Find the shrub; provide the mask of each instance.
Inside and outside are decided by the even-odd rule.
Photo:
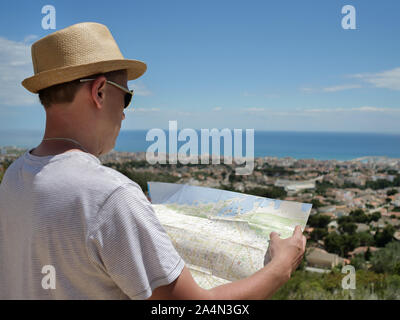
[[[328,230],[325,228],[315,228],[310,235],[310,239],[314,241],[322,240],[322,239],[328,235]]]
[[[287,192],[283,189],[285,188],[272,186],[268,188],[257,187],[252,189],[246,189],[245,193],[257,196],[264,197],[272,199],[283,199],[287,196]]]
[[[308,224],[310,227],[319,228],[326,228],[329,223],[331,220],[331,218],[330,217],[326,215],[317,214],[309,217]]]
[[[371,263],[371,270],[372,270],[378,273],[392,273],[400,275],[400,242],[390,242],[382,249],[372,253],[370,261]]]
[[[373,246],[375,245],[374,236],[367,231],[363,231],[365,232],[360,232],[356,234],[359,240],[360,247],[361,246]]]
[[[324,205],[317,199],[312,199],[311,203],[313,207],[314,208],[316,209],[321,207]]]
[[[338,234],[336,232],[332,232],[326,236],[324,242],[326,250],[331,253],[335,253],[341,255],[343,255],[342,245],[343,245],[342,237]]]
[[[342,233],[353,234],[355,233],[357,229],[357,225],[355,223],[349,222],[348,223],[344,223],[339,226],[339,231]]]
[[[392,225],[388,225],[381,231],[376,232],[375,236],[374,237],[376,245],[380,247],[383,247],[393,239],[393,235],[395,231],[394,227]]]
[[[120,172],[138,184],[144,192],[148,192],[148,184],[147,186],[148,181],[170,182],[173,183],[179,180],[179,178],[175,176],[167,174],[157,174],[150,172],[142,171],[138,171],[122,169]]]
[[[350,212],[349,216],[352,217],[353,222],[364,223],[369,221],[369,219],[367,215],[366,215],[362,209],[358,209]]]
[[[376,222],[377,221],[381,218],[381,213],[377,211],[378,212],[374,212],[370,215],[369,216],[369,222],[374,221]]]

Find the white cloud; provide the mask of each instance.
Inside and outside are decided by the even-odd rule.
[[[323,91],[326,92],[334,92],[346,90],[358,88],[361,88],[361,85],[357,84],[347,84],[343,85],[339,85],[330,87],[323,88]]]
[[[369,83],[378,88],[385,88],[393,90],[400,90],[400,67],[394,69],[381,72],[377,73],[363,73],[359,74],[349,75],[349,77],[354,78],[360,79],[365,82]]]
[[[212,110],[215,111],[221,111],[222,109],[222,107],[216,107]]]
[[[267,110],[263,108],[250,107],[248,108],[244,108],[241,110],[248,112],[262,112]]]
[[[175,114],[179,116],[190,117],[194,117],[195,115],[199,115],[199,113],[188,112],[184,111],[176,111]],[[208,113],[202,113],[205,115]]]
[[[39,37],[36,35],[29,35],[25,37],[23,42],[25,43],[29,43],[37,39]]]
[[[381,108],[369,106],[361,106],[363,107],[354,108],[350,109],[353,111],[370,112],[399,112],[400,110],[388,108]]]
[[[249,93],[248,91],[244,91],[242,94],[242,96],[247,97],[253,97],[256,95],[253,93]]]
[[[363,87],[359,84],[342,84],[344,85],[339,85],[321,88],[307,87],[301,87],[300,90],[301,92],[306,93],[325,92],[335,92],[353,89],[361,88]]]
[[[252,97],[261,96],[265,98],[276,98],[281,97],[277,94],[273,93],[254,93],[246,91],[243,91],[241,95],[245,97]]]
[[[272,93],[271,93],[264,94],[264,97],[269,98],[277,98],[281,97],[277,94]]]
[[[25,78],[33,75],[33,70],[30,51],[30,45],[26,42],[32,40],[34,36],[29,36],[25,38],[24,42],[18,42],[6,39],[0,36],[0,104],[8,106],[21,106],[30,105],[38,103],[36,95],[30,93],[21,85],[21,81]]]
[[[316,91],[317,91],[317,89],[309,87],[301,87],[300,90],[301,92],[308,93],[312,93]]]
[[[371,113],[375,112],[382,113],[400,113],[400,107],[399,109],[393,108],[382,108],[370,106],[360,106],[362,107],[342,108],[323,108],[304,109],[303,111],[307,113],[333,113],[354,112],[360,112]]]
[[[144,113],[147,113],[160,112],[160,109],[158,108],[142,108],[138,107],[140,108],[129,108],[128,107],[127,112]]]
[[[350,117],[350,113],[357,114],[373,114],[400,115],[400,108],[386,108],[370,106],[362,106],[360,107],[353,107],[345,108],[341,107],[333,108],[298,108],[294,109],[260,108],[243,108],[238,110],[242,112],[241,113],[245,112],[246,114],[258,117],[309,117],[320,116],[330,114],[346,114]]]
[[[371,84],[373,87],[380,88],[384,88],[394,90],[400,90],[400,67],[376,73],[363,73],[348,75],[346,76],[349,78],[357,79],[365,83]],[[364,87],[359,83],[353,84],[346,84],[327,87],[321,89],[312,87],[303,87],[299,90],[305,93],[324,92],[334,92],[352,89],[356,89]]]
[[[140,96],[148,96],[152,94],[152,92],[143,84],[139,82],[135,82],[136,83],[132,84],[132,87],[134,91],[134,94]]]

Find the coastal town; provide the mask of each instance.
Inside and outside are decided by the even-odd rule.
[[[249,175],[235,175],[235,164],[226,164],[222,161],[218,164],[148,164],[145,152],[132,153],[113,151],[99,158],[103,164],[117,170],[139,184],[147,195],[147,181],[159,181],[202,186],[246,193],[269,198],[296,201],[313,205],[307,226],[304,231],[308,240],[307,267],[310,271],[325,272],[338,265],[348,264],[357,256],[362,256],[368,267],[368,255],[381,249],[390,242],[400,242],[400,159],[391,159],[383,157],[367,157],[345,161],[264,157],[254,159],[254,171]],[[0,152],[0,181],[8,165],[27,150],[11,147],[1,147]]]

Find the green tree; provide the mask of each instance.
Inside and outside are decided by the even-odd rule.
[[[319,228],[326,228],[329,223],[331,220],[331,218],[329,216],[320,214],[316,214],[309,217],[308,224],[310,227]]]
[[[357,227],[358,226],[354,223],[350,222],[345,222],[347,223],[344,223],[339,226],[339,230],[341,233],[354,234],[355,234]]]
[[[179,178],[175,176],[166,173],[164,174],[156,174],[151,172],[143,171],[139,171],[123,169],[120,169],[119,172],[123,174],[139,185],[143,191],[143,192],[147,192],[148,190],[148,184],[146,184],[150,181],[170,182],[173,183],[180,179]]]
[[[395,189],[391,189],[386,192],[387,196],[391,196],[396,194],[399,192]]]
[[[400,259],[400,242],[389,242],[384,248],[377,251],[373,253],[370,260],[371,264],[371,270],[372,270],[378,273],[396,273],[400,275],[399,271]]]
[[[321,207],[324,205],[317,199],[312,199],[311,203],[313,207],[314,208],[316,209]]]
[[[7,159],[6,159],[1,163],[0,164],[0,184],[1,182],[5,172],[12,163],[14,161]]]
[[[337,221],[339,225],[339,226],[346,223],[352,223],[353,221],[353,217],[351,216],[342,216],[338,218]]]
[[[311,232],[310,237],[311,240],[316,241],[321,240],[328,235],[328,230],[325,228],[313,228],[315,229]]]
[[[343,242],[342,237],[338,234],[335,232],[331,232],[325,237],[324,242],[326,250],[331,253],[335,253],[341,255],[343,255],[343,249],[342,251]]]
[[[246,189],[245,193],[257,196],[264,197],[266,193],[267,195],[268,189],[269,188],[257,187],[250,189]]]
[[[375,245],[374,236],[367,231],[363,231],[365,232],[359,232],[356,234],[359,240],[360,246],[373,246]]]
[[[344,256],[348,256],[348,252],[352,251],[357,247],[360,245],[359,239],[358,238],[356,234],[346,234],[342,235],[342,251]]]
[[[396,179],[392,182],[389,181],[385,179],[379,179],[375,181],[366,181],[365,187],[368,188],[370,188],[374,190],[384,189],[390,187],[396,186]]]
[[[266,191],[265,197],[273,199],[283,199],[287,196],[287,192],[281,187],[277,187],[273,186],[269,188],[268,187],[267,193]]]
[[[366,269],[366,260],[363,254],[357,254],[351,259],[350,263],[356,270],[365,269]]]
[[[369,215],[369,222],[374,221],[376,222],[377,221],[381,218],[381,213],[378,211],[376,211]]]
[[[372,254],[370,250],[370,247],[368,247],[367,250],[364,255],[365,260],[368,261],[371,259]]]
[[[350,212],[349,216],[351,216],[353,221],[356,222],[360,223],[364,223],[368,222],[369,218],[368,217],[364,212],[362,209],[358,209]]]
[[[395,230],[393,226],[392,225],[388,225],[381,231],[376,232],[374,238],[375,238],[375,242],[378,247],[383,247],[388,243],[391,241],[392,241]]]
[[[246,189],[245,193],[268,198],[273,199],[283,199],[287,196],[287,192],[283,189],[285,188],[272,186],[267,188],[258,187],[250,189]]]
[[[241,175],[237,175],[234,173],[232,173],[230,174],[228,179],[230,183],[238,182],[242,182],[243,178],[243,176]]]
[[[316,187],[316,194],[321,195],[325,195],[328,188],[332,188],[336,187],[335,185],[329,182],[324,181],[322,182],[318,182],[317,180]]]

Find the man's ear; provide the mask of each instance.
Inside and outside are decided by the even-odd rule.
[[[96,78],[96,79],[93,83],[91,90],[91,94],[92,98],[96,105],[99,109],[103,106],[104,102],[105,94],[106,81],[106,77],[102,76],[100,76]]]

